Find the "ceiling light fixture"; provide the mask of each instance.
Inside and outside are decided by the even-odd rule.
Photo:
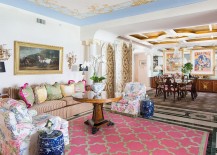
[[[209,24],[209,30],[212,31],[212,26],[213,25]]]
[[[174,52],[173,57],[168,60],[170,61],[168,62],[175,63],[176,66],[180,66],[182,61],[182,57],[181,53],[178,48],[179,47],[174,47]]]

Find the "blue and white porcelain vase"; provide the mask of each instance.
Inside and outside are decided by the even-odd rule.
[[[92,91],[94,92],[96,96],[100,96],[102,91],[103,91],[105,87],[105,83],[93,83],[91,86]]]

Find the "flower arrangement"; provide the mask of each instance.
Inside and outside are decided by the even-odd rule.
[[[92,67],[94,72],[93,71],[93,76],[90,77],[91,81],[92,79],[94,83],[99,83],[103,81],[105,79],[107,79],[103,76],[100,76],[98,75],[99,73],[100,64],[104,63],[103,59],[103,55],[95,55],[97,56],[92,56],[91,61],[90,59],[89,66],[90,66]]]

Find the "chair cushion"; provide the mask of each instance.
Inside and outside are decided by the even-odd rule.
[[[124,90],[125,94],[135,94],[135,96],[143,94],[147,93],[146,92],[146,88],[144,84],[137,82],[129,82],[131,83],[127,83]]]
[[[62,97],[62,93],[60,88],[60,84],[57,83],[57,82],[53,85],[47,84],[45,85],[47,90],[47,96],[48,94],[47,99],[48,101],[52,100],[61,99]]]
[[[35,96],[35,100],[36,104],[39,104],[45,102],[47,98],[47,91],[45,86],[43,85],[41,86],[36,86],[34,89]]]
[[[27,83],[26,83],[20,88],[19,93],[19,95],[22,100],[26,103],[27,108],[31,108],[29,107],[33,106],[33,104],[35,101],[35,99],[33,91],[31,87],[27,85],[29,84]]]
[[[56,130],[59,130],[61,126],[61,122],[62,120],[61,118],[57,116],[53,116],[49,114],[40,114],[42,115],[38,115],[34,117],[33,118],[33,124],[38,128],[36,129],[41,130],[45,129],[45,125],[46,125],[48,118],[53,124],[52,128]]]
[[[72,97],[65,97],[60,100],[66,101],[66,104],[67,106],[72,105],[79,104],[81,102],[74,101]]]
[[[178,91],[178,88],[173,88],[172,86],[171,91]]]
[[[35,124],[29,123],[19,123],[21,124],[17,124],[18,137],[17,135],[16,139],[20,140],[18,141],[26,140],[27,137],[31,137],[29,136],[31,135],[37,131],[34,125]]]
[[[38,113],[39,114],[44,113],[55,110],[56,109],[58,109],[66,106],[66,101],[60,100],[53,100],[51,101],[46,101],[40,104],[38,104],[30,108],[31,109],[33,109],[37,111]]]

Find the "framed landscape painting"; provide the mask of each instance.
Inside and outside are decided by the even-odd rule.
[[[192,50],[191,53],[191,62],[193,65],[193,71],[192,69],[191,74],[196,75],[214,75],[215,58],[215,53],[213,49],[203,49],[201,50]]]
[[[14,73],[15,75],[22,74],[61,74],[63,69],[63,47],[61,47],[46,45],[32,43],[22,42],[15,41],[15,48],[14,46],[15,52],[15,60]]]

